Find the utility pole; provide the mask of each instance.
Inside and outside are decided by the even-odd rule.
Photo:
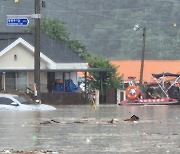
[[[41,94],[40,87],[40,0],[33,0],[36,2],[34,3],[35,13],[36,17],[34,18],[35,22],[34,40],[34,45],[35,49],[34,54],[34,95],[36,96],[36,100],[40,102],[41,99],[40,94]]]
[[[138,31],[141,27],[143,30],[143,39],[142,48],[141,61],[140,76],[140,81],[139,82],[141,86],[143,82],[143,78],[144,64],[144,60],[145,48],[146,34],[146,27],[144,27],[140,25],[136,24],[133,29],[134,31]]]
[[[144,63],[144,59],[145,47],[146,31],[146,27],[143,27],[143,42],[142,49],[141,62],[140,75],[140,85],[142,85],[143,79]]]

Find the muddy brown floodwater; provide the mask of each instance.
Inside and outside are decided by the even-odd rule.
[[[163,154],[168,153],[172,154],[180,153],[180,106],[176,105],[166,106],[167,105],[157,106],[128,106],[106,105],[101,105],[95,109],[90,107],[89,105],[79,105],[75,106],[58,106],[56,111],[43,111],[45,112],[31,111],[22,112],[16,111],[0,111],[0,153],[39,153],[86,154],[115,154],[120,153],[127,154],[131,153],[154,154]],[[131,118],[134,115],[138,117],[137,121],[127,119]]]

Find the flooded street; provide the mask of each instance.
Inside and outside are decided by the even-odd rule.
[[[38,112],[30,111],[26,112],[10,111],[0,111],[0,152],[6,149],[25,150],[46,150],[53,151],[50,153],[79,154],[85,154],[118,153],[160,153],[158,154],[167,153],[180,153],[180,106],[173,105],[171,106],[128,106],[106,105],[101,105],[95,109],[94,109],[87,105],[80,105],[78,106],[59,106],[56,111],[48,111]],[[139,116],[139,121],[124,121],[133,115]]]

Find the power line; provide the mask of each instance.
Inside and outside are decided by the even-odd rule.
[[[116,18],[111,16],[107,16],[98,14],[91,13],[92,11],[95,12],[103,12],[108,11],[109,12],[113,10],[77,10],[77,9],[65,6],[62,5],[51,1],[52,2],[47,1],[50,3],[56,5],[54,6],[59,6],[65,8],[65,9],[69,9],[72,11],[66,11],[64,12],[69,12],[73,11],[71,12],[83,13],[87,13],[91,15],[96,16],[107,18],[116,19],[116,20],[121,18]],[[131,10],[135,9],[139,10],[139,8],[126,8],[126,10]],[[121,8],[120,10],[125,10],[125,8]]]
[[[20,8],[18,7],[8,6],[2,5],[2,9],[3,8],[16,9]],[[21,8],[21,9],[33,11],[33,9],[25,8]]]
[[[81,42],[81,40],[88,41],[93,41],[91,40],[99,41],[103,41],[107,40],[114,41],[121,41],[122,40],[127,41],[125,40],[129,41],[130,39],[131,38],[126,38],[112,39],[106,38],[108,39],[98,39],[94,38],[90,39],[86,39],[82,38],[84,39],[79,38],[76,40],[80,40]],[[159,38],[162,36],[156,37],[158,36],[149,36],[145,39],[150,40],[148,39],[152,39],[161,40],[159,41],[166,39],[173,39],[171,38],[177,39],[173,37],[164,36],[166,37]],[[141,40],[141,38],[136,38],[136,40]]]
[[[70,9],[68,10],[64,10],[48,9],[44,9],[41,11],[45,12],[49,11],[54,12],[58,12],[63,13],[61,12],[68,13],[82,13],[80,14],[85,13],[90,14],[90,15],[102,17],[112,19],[123,21],[127,20],[129,19],[124,19],[110,16],[97,14],[91,12],[104,12],[119,11],[129,10],[133,10],[137,9],[139,12],[139,8],[121,8],[117,10],[118,9],[114,10],[77,10],[77,9],[65,6],[62,5],[54,2],[52,1],[49,2],[48,0],[48,3],[53,4],[53,5],[62,7],[66,9]],[[1,7],[5,8],[16,9],[19,7],[15,7],[5,6],[4,5]],[[151,7],[143,7],[143,9],[151,9]],[[32,12],[32,9],[26,8],[22,8],[20,9],[31,10]],[[143,20],[139,22],[145,21]],[[163,23],[162,20],[161,23]],[[164,1],[167,2],[169,1]],[[164,23],[166,23],[165,21]],[[142,10],[142,7],[141,8]]]

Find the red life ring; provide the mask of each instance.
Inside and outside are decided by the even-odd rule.
[[[137,98],[139,94],[139,90],[136,86],[132,85],[131,85],[127,87],[126,91],[126,95],[129,99],[133,100]]]

